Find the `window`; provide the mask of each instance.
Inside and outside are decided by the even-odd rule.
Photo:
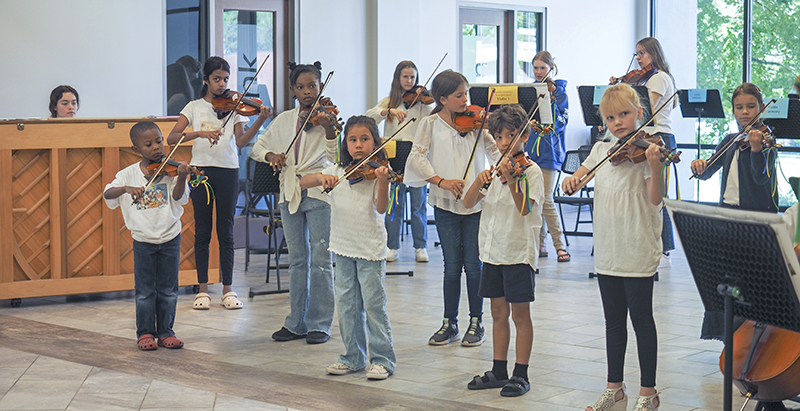
[[[209,54],[208,47],[208,15],[207,2],[203,0],[166,0],[166,47],[167,51],[166,84],[167,115],[178,115],[181,109],[190,101],[199,97],[199,93],[202,86],[201,63],[206,60]]]

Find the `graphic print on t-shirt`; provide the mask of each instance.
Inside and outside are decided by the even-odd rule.
[[[166,206],[168,201],[167,197],[168,195],[166,182],[159,184],[154,184],[149,187],[142,198],[137,204],[137,210],[156,208]]]

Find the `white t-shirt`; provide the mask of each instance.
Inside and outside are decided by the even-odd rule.
[[[161,176],[149,186],[145,194],[137,204],[133,204],[133,198],[126,193],[114,199],[104,199],[110,209],[120,208],[127,228],[129,229],[134,240],[154,244],[163,244],[175,238],[181,231],[181,223],[180,219],[184,211],[183,207],[189,200],[189,194],[188,184],[184,181],[187,186],[181,199],[177,201],[173,200],[172,193],[178,181],[178,177]],[[104,192],[111,188],[128,186],[133,187],[144,187],[149,180],[141,170],[139,161],[119,171],[116,175],[114,180],[105,187]]]
[[[377,180],[365,180],[352,184],[348,181],[343,181],[334,189],[330,192],[331,218],[329,251],[342,256],[377,261],[385,259],[387,254],[387,235],[383,215],[377,211],[375,202],[378,194],[378,185]],[[321,173],[341,177],[345,172],[345,168],[335,164],[325,168]],[[309,189],[319,191],[319,187]]]
[[[740,206],[739,189],[739,170],[738,165],[740,154],[740,150],[734,148],[733,156],[730,165],[727,177],[725,190],[723,196],[723,203],[734,206]]]
[[[662,251],[661,230],[662,226],[661,206],[655,206],[649,201],[646,180],[651,177],[650,167],[646,161],[636,164],[628,161],[616,166],[607,163],[599,169],[595,175],[593,228],[594,232],[594,255],[595,271],[600,274],[624,277],[648,277],[653,276],[659,264]],[[599,142],[594,145],[589,156],[582,165],[590,170],[597,164],[604,159],[608,151],[615,144],[610,142]]]
[[[248,119],[234,113],[234,118],[229,120],[217,144],[212,146],[208,140],[203,138],[193,140],[191,165],[235,169],[239,169],[238,149],[234,135],[234,124],[239,123],[247,123]],[[211,103],[202,98],[189,102],[183,109],[180,114],[187,118],[194,131],[201,131],[220,130],[226,118],[218,119]]]
[[[406,185],[413,187],[420,187],[427,184],[426,180],[437,175],[445,179],[463,179],[479,131],[472,131],[463,136],[437,114],[423,118],[418,127],[413,146],[406,163],[404,180]],[[478,144],[473,162],[465,181],[465,191],[470,186],[480,172],[486,169],[485,161],[487,156],[492,163],[496,162],[501,156],[491,135],[484,131]],[[482,200],[469,209],[450,192],[431,184],[428,204],[457,214],[466,215],[481,211]]]
[[[400,110],[408,114],[403,123],[399,123],[395,115],[390,121],[386,116],[382,116],[381,112],[388,108],[390,98],[386,97],[375,106],[366,112],[366,116],[373,118],[377,124],[386,119],[384,126],[384,138],[390,137],[402,126],[413,118],[417,120],[405,126],[402,130],[394,139],[400,141],[413,141],[421,120],[425,117],[429,116],[432,110],[430,106],[418,102],[410,109],[406,109],[403,102],[394,110]]]
[[[528,214],[523,217],[518,209],[508,186],[501,183],[499,176],[493,179],[484,200],[480,221],[479,238],[479,246],[480,260],[486,263],[498,265],[528,264],[535,270],[538,266],[539,232],[542,225],[542,203],[544,196],[543,178],[540,167],[534,163],[525,170],[528,187],[528,196],[532,208]]]
[[[675,88],[672,79],[669,74],[659,71],[649,78],[645,85],[650,92],[660,93],[661,97],[658,101],[650,101],[653,113],[669,98],[674,94]],[[672,134],[671,123],[671,119],[672,111],[675,106],[673,99],[656,117],[654,126],[645,127],[645,131],[651,134],[659,132]],[[652,99],[652,95],[649,97]]]
[[[302,176],[318,173],[335,161],[337,139],[329,140],[325,138],[325,129],[320,126],[314,126],[310,130],[301,132],[299,137],[286,159],[286,166],[280,171],[280,202],[288,201],[290,213],[296,213],[301,200],[301,189],[298,181]],[[286,152],[296,133],[300,107],[285,111],[276,117],[265,131],[259,137],[253,148],[250,158],[262,162],[267,162],[265,157],[267,153],[277,154]],[[307,196],[329,203],[329,196],[316,189],[307,190]],[[299,155],[299,159],[295,155],[296,151]]]

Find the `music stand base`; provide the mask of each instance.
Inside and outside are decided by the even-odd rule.
[[[279,294],[283,293],[287,293],[290,291],[287,289],[280,289],[282,288],[273,289],[270,285],[265,283],[263,285],[255,287],[251,287],[249,291],[249,298],[252,298],[256,296],[265,295]]]

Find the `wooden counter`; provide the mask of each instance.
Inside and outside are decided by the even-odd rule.
[[[130,290],[134,287],[132,241],[119,209],[110,210],[101,196],[105,187],[121,169],[142,159],[133,151],[129,135],[130,128],[141,120],[155,121],[165,137],[177,122],[177,117],[155,119],[133,118],[105,119],[0,120],[0,299],[8,299]],[[180,286],[197,284],[194,256],[194,221],[192,204],[186,204],[182,220]],[[216,237],[212,236],[209,276],[209,283],[219,282],[219,255]],[[190,143],[181,146],[174,157],[186,161],[192,156]]]

